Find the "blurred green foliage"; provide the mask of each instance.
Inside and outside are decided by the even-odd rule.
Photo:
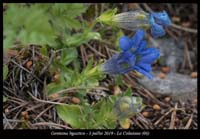
[[[3,25],[4,45],[3,43],[4,48],[10,48],[13,46],[14,42],[18,41],[24,44],[29,44],[46,45],[50,46],[54,48],[60,48],[58,39],[62,41],[62,47],[71,46],[78,46],[83,43],[87,42],[91,39],[100,39],[100,34],[97,32],[92,32],[86,22],[81,22],[76,18],[86,11],[87,8],[81,3],[65,4],[30,4],[32,5],[24,4],[16,4],[8,4],[8,7],[3,16]],[[76,34],[75,35],[71,34],[72,29],[76,30],[83,29],[84,27],[84,31]]]

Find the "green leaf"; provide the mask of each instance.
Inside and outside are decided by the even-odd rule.
[[[3,32],[3,34],[5,37],[3,41],[3,48],[6,50],[13,47],[13,42],[14,44],[15,38],[16,36],[15,31],[14,31],[10,29],[5,29]]]
[[[133,92],[132,93],[132,89],[130,87],[124,92],[124,96],[128,96],[131,97]]]
[[[3,79],[4,81],[7,77],[8,73],[8,69],[7,65],[4,64],[3,67]]]
[[[67,11],[65,12],[72,17],[76,17],[80,15],[80,14],[85,12],[87,8],[87,7],[83,5],[85,4],[79,3],[74,3],[72,4],[67,4],[66,7]]]
[[[96,32],[90,32],[86,34],[86,39],[87,41],[92,40],[101,40],[101,36],[100,33]]]
[[[63,49],[63,51],[61,53],[61,63],[66,66],[70,63],[77,58],[78,54],[76,49],[74,48],[65,48],[67,49]]]
[[[47,46],[44,46],[40,48],[40,53],[44,55],[44,56],[48,56],[48,53]]]
[[[55,16],[69,16],[73,18],[77,17],[78,16],[82,13],[85,12],[87,7],[85,6],[81,3],[64,3],[66,4],[61,3],[57,3],[53,5],[52,8],[52,14]]]
[[[109,97],[110,99],[105,98],[103,99],[93,106],[94,116],[95,121],[96,121],[93,126],[93,127],[98,128],[114,129],[115,128],[117,123],[116,124],[117,119],[115,118],[117,118],[112,110],[113,108],[114,102],[111,101],[111,97]]]
[[[51,83],[47,85],[47,89],[48,95],[51,95],[58,92],[59,91],[65,89],[65,87],[66,87],[64,83],[58,83],[60,84],[56,83],[52,82],[54,83]]]
[[[62,81],[65,85],[67,87],[71,86],[73,84],[72,82],[73,78],[75,78],[77,72],[76,72],[69,68],[64,65],[64,63],[60,63],[63,61],[59,60],[61,61],[57,60],[54,60],[53,63],[53,67],[57,67],[61,72],[60,71],[61,75],[61,83]],[[76,79],[75,79],[76,81],[78,80]]]
[[[80,22],[76,19],[74,18],[78,16],[79,16],[84,12],[86,11],[86,7],[81,3],[75,3],[61,4],[55,3],[57,4],[52,5],[50,12],[51,18],[51,20],[54,26],[55,27],[62,32],[61,30],[65,30],[66,28],[71,30],[72,28],[77,29],[79,29],[81,26]]]
[[[3,95],[3,102],[6,102],[8,98],[7,97]]]
[[[57,105],[56,108],[58,115],[63,121],[71,125],[72,128],[77,128],[75,129],[83,128],[84,126],[83,119],[82,121],[83,111],[82,113],[83,109],[81,106],[77,105]]]
[[[100,64],[99,64],[95,66],[93,66],[93,61],[91,58],[88,63],[84,70],[81,72],[81,76],[82,82],[81,84],[84,86],[91,87],[98,86],[99,84],[99,80],[103,79],[105,77],[104,75],[99,68],[100,66]]]
[[[9,47],[13,44],[16,39],[24,44],[31,43],[35,44],[44,45],[48,44],[51,45],[55,43],[55,31],[51,26],[51,25],[49,21],[49,17],[45,10],[46,9],[40,8],[39,9],[37,4],[32,4],[29,6],[22,5],[18,4],[8,4],[8,8],[4,13],[4,23],[3,28],[4,28],[3,32],[5,41],[4,46],[5,47]],[[8,33],[8,32],[12,32],[12,36],[11,33]]]
[[[79,33],[74,34],[76,35],[64,37],[67,39],[63,42],[68,46],[71,47],[75,47],[79,46],[83,43],[85,42],[83,34]]]
[[[117,8],[113,9],[110,9],[102,13],[97,19],[97,21],[108,25],[113,25],[113,21],[112,20],[114,16],[117,12]]]
[[[121,75],[116,75],[114,78],[114,80],[115,84],[119,86],[122,85],[122,87],[124,83],[123,82],[123,76]]]
[[[70,17],[65,17],[65,22],[67,27],[70,29],[74,28],[75,29],[80,29],[81,27],[81,25],[79,21]]]
[[[74,66],[75,72],[79,72],[81,67],[79,66],[81,66],[80,63],[81,63],[79,59],[75,59],[77,60],[74,60],[73,64]]]
[[[72,36],[70,36],[66,37],[66,39],[64,43],[68,46],[71,47],[76,47],[81,45],[81,44],[89,42],[91,40],[99,40],[101,39],[101,35],[97,32],[90,32],[86,30],[87,31],[85,31],[82,33],[78,33]]]

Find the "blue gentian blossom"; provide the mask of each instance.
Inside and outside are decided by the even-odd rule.
[[[104,63],[102,67],[103,72],[107,73],[108,74],[122,74],[127,73],[132,70],[136,70],[136,71],[141,73],[146,76],[150,79],[153,77],[150,72],[151,72],[152,69],[151,66],[155,60],[159,58],[160,54],[160,52],[158,49],[154,48],[149,48],[146,46],[147,44],[145,40],[143,39],[145,35],[145,34],[144,30],[138,30],[135,35],[131,38],[129,38],[125,36],[121,37],[119,41],[120,49],[121,47],[122,52],[116,54],[111,58]]]
[[[149,22],[151,26],[151,33],[154,37],[158,37],[163,36],[165,35],[165,31],[163,27],[167,27],[170,26],[171,22],[169,17],[167,13],[165,12],[167,11],[162,11],[164,12],[157,12],[159,13],[154,12],[150,13],[149,20]]]
[[[147,13],[141,10],[138,10],[134,11],[126,12],[118,14],[117,14],[113,16],[112,20],[118,27],[123,28],[129,30],[135,31],[139,29],[149,29],[149,27],[151,31],[151,35],[155,38],[160,37],[165,35],[165,29],[163,28],[170,26],[171,22],[171,21],[166,11],[160,12],[155,12]]]

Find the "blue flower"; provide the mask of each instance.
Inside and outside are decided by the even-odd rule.
[[[165,35],[165,31],[164,28],[170,26],[171,22],[169,17],[166,11],[160,12],[155,12],[147,13],[141,10],[138,10],[134,11],[126,12],[114,15],[113,16],[110,20],[112,20],[113,23],[110,25],[115,25],[121,28],[123,28],[129,30],[135,31],[138,29],[149,29],[149,27],[151,31],[151,35],[156,38],[159,37],[163,36]]]
[[[153,76],[150,73],[152,69],[151,66],[155,60],[159,58],[160,54],[160,52],[158,49],[154,48],[150,48],[146,47],[147,44],[145,40],[143,40],[145,33],[143,30],[138,30],[133,38],[131,38],[131,39],[125,36],[121,37],[119,41],[120,47],[122,50],[122,52],[116,54],[111,58],[104,63],[102,67],[102,69],[105,73],[112,74],[122,74],[127,73],[132,70],[135,70],[141,73],[151,79],[152,79]]]
[[[163,36],[165,35],[165,31],[163,27],[167,27],[170,26],[171,22],[171,21],[167,13],[165,12],[167,11],[162,11],[164,12],[157,12],[159,13],[154,12],[150,13],[149,19],[149,23],[151,26],[151,32],[152,36],[156,38],[159,37]]]

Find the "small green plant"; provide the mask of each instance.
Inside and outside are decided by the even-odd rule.
[[[107,97],[109,98],[104,98],[92,106],[87,103],[86,103],[82,105],[57,105],[56,107],[58,114],[62,120],[66,121],[65,122],[70,124],[73,128],[78,129],[112,129],[116,128],[118,122],[120,123],[121,127],[128,129],[130,125],[130,121],[129,118],[135,114],[136,114],[142,110],[144,106],[141,99],[142,98],[136,97],[129,96],[131,95],[129,88],[124,94],[126,96],[117,96],[119,95],[111,96]]]

